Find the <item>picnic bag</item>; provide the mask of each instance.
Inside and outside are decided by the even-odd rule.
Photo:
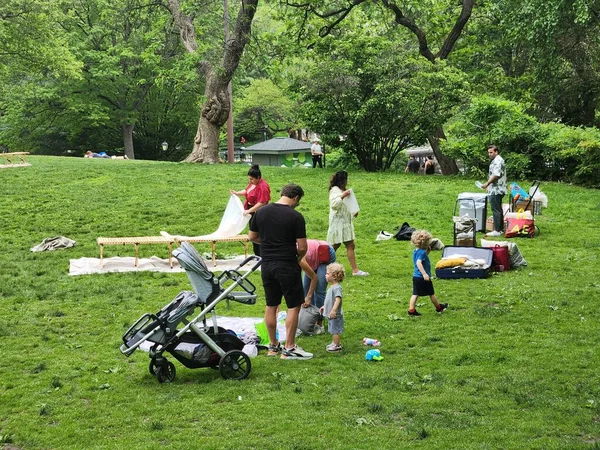
[[[315,326],[318,321],[322,319],[322,316],[320,312],[320,309],[313,305],[311,305],[306,308],[300,308],[298,319],[298,323],[297,328],[306,334],[313,334],[315,331]]]
[[[501,246],[497,244],[491,248],[493,252],[492,263],[496,272],[502,271],[510,269],[510,262],[509,251],[508,246]]]
[[[395,234],[394,237],[398,240],[411,240],[412,235],[415,230],[416,229],[412,227],[406,222],[404,222]]]
[[[514,216],[508,216],[506,222],[505,238],[516,237],[527,237],[532,238],[534,237],[535,229],[534,221],[531,215],[527,215],[521,210]]]
[[[317,249],[318,259],[319,264],[328,264],[330,261],[330,248],[329,244],[320,244]]]

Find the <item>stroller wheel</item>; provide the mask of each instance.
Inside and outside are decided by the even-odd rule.
[[[149,366],[149,374],[155,376],[156,374],[157,366],[153,357],[150,361]]]
[[[536,225],[534,225],[534,232],[533,236],[535,237],[539,236],[541,232],[539,227]]]
[[[155,373],[157,380],[161,383],[167,383],[171,382],[175,379],[176,371],[175,367],[173,363],[169,361],[165,361],[165,364],[161,366],[156,366]]]
[[[219,371],[224,379],[230,379],[241,380],[246,378],[249,374],[251,370],[251,362],[249,356],[243,352],[238,350],[231,350],[222,357],[219,363]]]

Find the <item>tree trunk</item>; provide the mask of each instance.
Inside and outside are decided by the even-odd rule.
[[[220,65],[214,66],[206,60],[200,60],[197,64],[198,73],[206,79],[205,95],[206,101],[202,107],[197,133],[194,140],[193,150],[184,161],[191,162],[214,163],[219,162],[218,151],[220,129],[227,121],[230,108],[229,104],[230,98],[227,87],[237,68],[245,46],[249,42],[252,22],[259,0],[242,0],[233,31],[222,47],[222,59]],[[194,22],[195,15],[186,15],[182,10],[179,0],[167,0],[166,5],[179,29],[181,39],[186,50],[198,58],[198,46]]]
[[[226,123],[229,116],[229,96],[226,82],[214,74],[209,74],[206,79],[205,96],[208,100],[203,104],[192,151],[184,161],[187,162],[193,162],[206,163],[210,164],[219,162],[219,148],[220,128]]]
[[[428,140],[432,148],[433,152],[440,167],[442,175],[451,175],[458,174],[459,170],[456,161],[446,156],[440,151],[439,141],[446,138],[442,127],[436,129],[432,135],[428,136]]]
[[[124,152],[125,156],[129,159],[135,159],[133,143],[133,134],[134,124],[122,124],[122,131],[124,146]]]

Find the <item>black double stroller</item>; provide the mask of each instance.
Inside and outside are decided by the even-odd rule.
[[[254,255],[247,258],[235,269],[223,271],[219,276],[215,276],[208,268],[194,247],[186,242],[182,242],[181,247],[174,250],[173,254],[185,270],[194,291],[182,291],[168,304],[155,314],[147,313],[142,316],[125,332],[120,350],[124,355],[129,356],[142,346],[148,347],[150,359],[149,369],[150,375],[155,375],[160,383],[170,382],[175,379],[176,372],[175,365],[165,357],[167,352],[187,368],[217,368],[224,379],[245,379],[251,371],[250,357],[242,351],[244,344],[235,334],[217,325],[215,310],[216,305],[223,301],[235,301],[245,304],[252,304],[256,302],[255,286],[246,278],[261,265],[261,259]],[[254,265],[242,276],[240,269],[250,262]],[[212,324],[207,326],[207,314],[211,314]],[[193,317],[197,307],[201,311]]]

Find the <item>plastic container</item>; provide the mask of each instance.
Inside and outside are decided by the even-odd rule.
[[[470,193],[466,192],[458,194],[459,210],[459,216],[469,215],[469,217],[477,219],[476,231],[485,231],[485,227],[487,216],[487,194],[483,193]]]

